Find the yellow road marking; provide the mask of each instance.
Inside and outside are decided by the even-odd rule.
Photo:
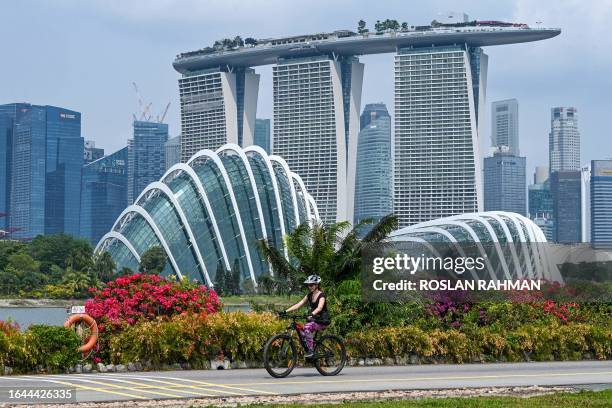
[[[202,389],[195,386],[184,385],[173,383],[167,383],[176,386],[174,387],[163,387],[141,383],[138,382],[125,380],[114,377],[111,377],[107,380],[122,382],[137,385],[137,387],[132,387],[136,389],[145,391],[150,388],[155,389],[162,389],[167,390],[187,393],[201,396],[212,397],[217,397],[218,395],[202,393],[194,392],[194,391],[175,389],[180,387]],[[132,377],[126,377],[129,378],[134,378]],[[223,392],[222,390],[218,392]],[[165,382],[159,381],[163,383]]]
[[[131,378],[138,379],[144,381],[152,381],[170,385],[169,389],[180,388],[187,388],[203,390],[208,391],[233,395],[244,395],[244,394],[223,390],[219,390],[215,389],[191,385],[177,383],[166,381],[157,380],[156,377],[141,377],[121,375],[122,378]],[[212,395],[202,394],[200,395],[213,396],[218,396],[216,395]],[[160,378],[166,378],[165,376]],[[183,378],[179,380],[184,380]]]
[[[184,378],[168,377],[159,377],[162,378],[167,378],[175,380],[186,381],[193,383],[201,384],[208,386],[232,389],[251,392],[256,393],[260,393],[272,395],[277,395],[277,393],[268,391],[258,390],[247,388],[243,388],[228,384],[224,384],[210,383],[209,382],[193,380]],[[238,385],[256,385],[254,384],[235,384]]]
[[[143,389],[137,389],[133,387],[127,387],[103,382],[86,379],[76,378],[73,377],[75,381],[81,381],[105,386],[110,387],[117,389],[123,389],[131,391],[137,391],[164,396],[176,398],[184,398],[184,396],[180,395],[171,394],[155,391]],[[162,389],[164,387],[156,387]]]
[[[564,376],[591,375],[612,374],[612,371],[605,371],[601,372],[587,372],[565,373],[520,374],[495,375],[473,376],[461,376],[439,377],[423,377],[401,378],[388,378],[366,379],[310,380],[305,380],[285,381],[281,380],[274,382],[231,383],[223,384],[227,386],[242,385],[249,386],[262,385],[297,384],[305,384],[346,383],[391,382],[411,381],[450,380],[488,379],[519,377],[547,377]]]
[[[131,394],[126,393],[118,391],[114,391],[96,387],[85,386],[80,384],[75,384],[67,382],[56,380],[42,380],[45,381],[49,381],[60,384],[70,386],[81,389],[87,390],[91,390],[104,393],[108,393],[117,395],[126,396],[131,398],[142,399],[148,399],[147,397]]]

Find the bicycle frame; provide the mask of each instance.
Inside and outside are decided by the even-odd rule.
[[[290,330],[296,331],[299,342],[299,344],[302,346],[303,350],[308,350],[305,338],[302,334],[303,327],[303,325],[301,329],[296,321],[299,316],[291,316],[291,323],[287,326],[286,330],[288,335],[292,335]]]

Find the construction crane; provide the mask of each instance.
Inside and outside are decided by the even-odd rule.
[[[151,113],[152,101],[145,105],[145,104],[141,95],[138,87],[136,83],[132,81],[132,84],[138,100],[139,112],[132,115],[135,122],[138,120],[143,121],[151,121],[152,115]],[[157,123],[161,123],[165,118],[167,113],[170,106],[170,102],[169,101],[164,110],[161,114],[156,116]]]
[[[168,102],[162,114],[157,116],[157,121],[158,123],[162,123],[164,120],[171,104],[171,102]]]

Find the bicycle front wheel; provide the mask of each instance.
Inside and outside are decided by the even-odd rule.
[[[291,335],[282,333],[284,334],[278,334],[270,338],[264,347],[264,365],[268,373],[275,378],[283,378],[290,374],[297,364],[297,351]]]
[[[346,353],[344,343],[342,339],[333,335],[325,335],[320,338],[315,347],[314,354],[314,361],[316,369],[321,375],[328,376],[334,376],[340,373],[346,363]]]

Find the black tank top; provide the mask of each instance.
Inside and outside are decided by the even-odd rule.
[[[327,301],[326,301],[321,312],[314,316],[314,321],[317,323],[327,325],[331,323],[330,317],[327,308]],[[326,295],[321,291],[315,301],[313,303],[313,292],[308,293],[307,298],[309,305],[311,313],[318,307],[319,300],[322,298],[326,299]]]

